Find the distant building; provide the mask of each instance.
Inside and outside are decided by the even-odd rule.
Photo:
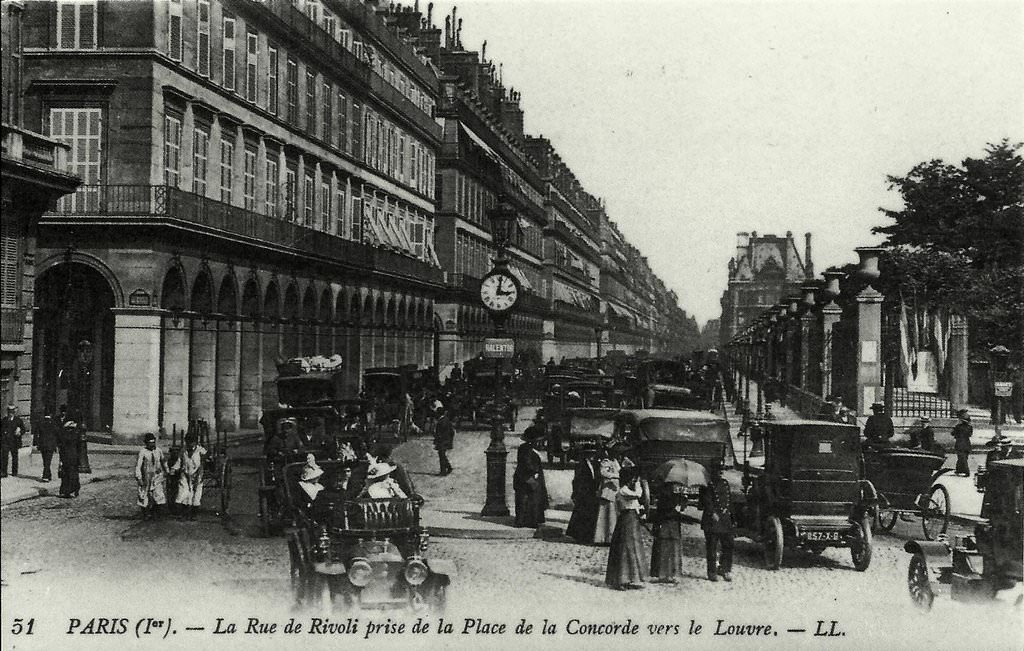
[[[814,277],[813,265],[811,257],[811,233],[805,233],[805,251],[802,259],[790,231],[783,238],[772,234],[760,235],[755,231],[751,233],[742,232],[737,234],[736,252],[728,267],[728,285],[721,298],[722,314],[718,341],[724,344],[768,307],[789,295],[798,294],[800,286]]]
[[[23,75],[23,3],[6,0],[0,5],[0,32],[2,36],[2,153],[0,157],[0,189],[3,195],[0,210],[2,249],[0,253],[0,286],[2,337],[2,354],[0,358],[0,405],[16,404],[23,417],[31,412],[34,287],[37,227],[40,216],[54,205],[60,197],[74,191],[80,180],[68,171],[68,147],[38,133],[24,128],[21,91]]]

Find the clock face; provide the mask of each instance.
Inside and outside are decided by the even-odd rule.
[[[519,286],[513,277],[507,273],[498,272],[486,276],[481,283],[480,294],[482,302],[487,309],[496,312],[503,312],[512,308],[518,300]]]

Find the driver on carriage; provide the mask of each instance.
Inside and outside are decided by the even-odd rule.
[[[306,418],[301,426],[297,418],[286,418],[280,422],[279,430],[283,440],[283,449],[319,453],[321,457],[334,458],[337,454],[336,442],[325,434],[323,421]]]

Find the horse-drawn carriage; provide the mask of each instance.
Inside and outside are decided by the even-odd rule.
[[[291,463],[284,467],[282,475],[285,498],[291,506],[293,521],[287,532],[292,589],[296,604],[326,610],[361,610],[406,609],[416,612],[442,612],[446,603],[447,589],[456,572],[454,561],[426,557],[429,534],[420,524],[419,501],[413,498],[364,498],[331,500],[325,511],[313,513],[307,506],[308,499],[298,485],[305,463]],[[352,462],[327,461],[320,464],[323,485],[330,486],[336,483],[335,475],[351,467]]]
[[[947,468],[942,468],[945,458],[943,454],[926,450],[883,446],[867,446],[863,448],[864,475],[876,491],[878,502],[875,511],[875,523],[884,531],[892,531],[898,519],[909,520],[915,515],[921,518],[923,532],[926,540],[933,540],[947,531],[950,515],[950,500],[948,490],[940,484],[932,484],[938,477],[952,471]]]

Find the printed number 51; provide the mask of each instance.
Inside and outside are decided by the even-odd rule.
[[[27,621],[22,618],[15,618],[12,625],[11,632],[12,635],[18,635],[22,634],[31,635],[33,634],[34,618],[28,619]]]

